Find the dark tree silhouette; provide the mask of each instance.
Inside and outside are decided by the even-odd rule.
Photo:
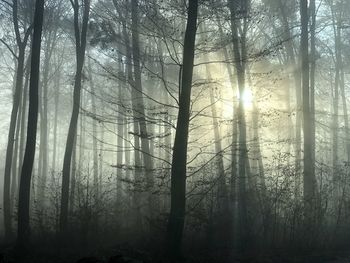
[[[17,244],[20,249],[24,247],[28,243],[30,234],[29,217],[30,191],[31,181],[36,145],[37,126],[38,114],[38,89],[40,73],[40,62],[41,42],[44,8],[44,0],[37,0],[35,6],[34,31],[33,36],[31,60],[31,68],[29,90],[29,111],[28,115],[26,145],[22,167],[19,191],[18,216],[18,229]]]
[[[61,235],[65,235],[67,230],[68,218],[69,190],[70,176],[71,162],[75,135],[77,131],[77,127],[80,105],[81,89],[82,71],[84,63],[86,44],[86,39],[90,7],[90,0],[84,0],[81,31],[79,24],[79,13],[80,5],[78,0],[71,1],[74,12],[74,25],[76,52],[76,69],[74,86],[73,97],[73,107],[67,138],[65,151],[63,164],[62,177],[60,223],[60,231]]]
[[[18,47],[17,64],[15,86],[13,98],[13,102],[11,114],[7,145],[5,165],[4,174],[4,188],[3,197],[4,215],[5,237],[7,239],[11,239],[12,235],[12,218],[10,194],[11,174],[15,136],[16,125],[18,113],[19,105],[22,97],[23,81],[24,72],[25,56],[25,52],[27,44],[32,28],[31,26],[27,28],[24,35],[22,40],[20,31],[20,27],[18,11],[18,0],[14,0],[11,6],[16,43]]]
[[[181,248],[184,224],[186,205],[186,173],[187,153],[189,122],[192,81],[195,43],[197,24],[198,0],[189,0],[188,15],[184,43],[182,70],[182,77],[180,91],[179,107],[173,152],[171,175],[171,206],[167,229],[167,239],[168,253],[175,258],[181,256]]]

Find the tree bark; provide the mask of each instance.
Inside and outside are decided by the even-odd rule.
[[[133,205],[136,213],[135,220],[135,224],[137,229],[141,227],[142,221],[141,223],[140,202],[139,190],[140,185],[142,170],[141,158],[140,153],[140,145],[139,128],[137,116],[136,105],[136,100],[133,96],[133,91],[135,83],[133,74],[132,69],[132,60],[131,62],[132,57],[129,37],[127,33],[126,22],[126,17],[122,21],[122,32],[124,39],[125,43],[126,55],[126,66],[127,80],[131,88],[131,96],[133,116],[133,130],[134,146],[133,144],[134,150],[134,183],[135,189],[133,197],[132,196],[133,201]],[[116,7],[117,11],[118,9],[117,5]]]
[[[54,96],[54,114],[53,133],[53,146],[52,159],[52,163],[51,168],[53,173],[54,173],[56,169],[57,149],[58,128],[58,112],[59,108],[60,90],[60,83],[61,71],[59,71],[55,77],[55,81]]]
[[[91,96],[91,108],[93,116],[92,119],[92,130],[93,152],[93,176],[94,198],[96,203],[97,203],[99,199],[99,178],[98,174],[99,174],[98,165],[98,161],[97,140],[97,125],[96,116],[97,112],[96,108],[95,89],[92,73],[91,62],[89,58],[88,60],[88,75],[90,84]]]
[[[74,26],[76,46],[76,71],[73,95],[73,107],[67,138],[65,151],[63,163],[62,178],[61,204],[60,221],[60,232],[62,237],[67,233],[68,215],[69,191],[70,175],[72,154],[75,135],[76,137],[78,117],[80,108],[81,86],[82,74],[82,70],[84,63],[86,44],[86,38],[90,7],[90,0],[83,0],[84,7],[81,30],[80,33],[79,20],[79,0],[74,0],[72,4],[74,12]]]
[[[18,214],[18,229],[17,244],[19,249],[23,249],[28,244],[30,232],[29,219],[30,195],[31,179],[36,147],[37,121],[38,117],[38,90],[40,71],[40,60],[41,40],[44,9],[44,0],[37,0],[35,6],[34,28],[32,49],[31,62],[30,84],[29,89],[29,107],[27,131],[27,140],[22,169],[19,193]]]
[[[315,168],[313,160],[312,146],[313,137],[311,123],[312,121],[310,107],[310,88],[309,84],[310,78],[309,65],[308,36],[309,38],[308,27],[308,0],[301,0],[300,4],[301,26],[301,38],[300,47],[302,83],[303,107],[303,122],[304,144],[304,156],[303,160],[304,164],[303,181],[304,203],[304,208],[305,222],[307,227],[311,227],[311,223],[313,218],[315,197]]]
[[[42,213],[44,212],[45,192],[46,185],[48,174],[48,160],[49,162],[48,154],[49,156],[48,147],[48,93],[49,77],[49,73],[51,57],[55,44],[55,39],[51,39],[52,33],[56,34],[56,32],[49,32],[49,35],[46,40],[44,52],[45,56],[43,66],[43,78],[41,84],[41,93],[39,101],[42,105],[39,105],[40,109],[40,140],[41,164],[41,168],[39,165],[40,173],[40,177],[38,177],[39,184],[38,191],[38,201],[41,217],[43,217]]]
[[[339,136],[338,132],[339,126],[339,95],[340,77],[341,71],[340,67],[342,58],[341,57],[341,35],[340,20],[339,22],[340,17],[336,17],[336,11],[332,9],[332,18],[334,35],[335,43],[335,71],[334,90],[332,90],[333,98],[332,97],[333,107],[332,130],[332,157],[333,189],[333,194],[334,202],[336,202],[336,198],[339,197],[339,189],[340,185],[339,176],[339,159],[338,152]]]
[[[19,30],[18,11],[18,1],[14,0],[12,7],[13,12],[12,14],[17,46],[18,46],[17,66],[16,73],[16,81],[15,88],[13,96],[13,104],[11,113],[10,122],[7,145],[5,161],[4,178],[3,206],[4,212],[4,217],[5,239],[9,241],[12,237],[12,227],[11,204],[10,195],[11,173],[13,156],[13,152],[15,137],[14,139],[15,134],[17,119],[19,105],[21,101],[23,85],[24,67],[25,55],[25,51],[29,35],[31,30],[28,28],[22,41]]]
[[[197,24],[198,0],[189,0],[188,15],[184,43],[181,86],[180,89],[179,107],[173,152],[171,175],[171,203],[170,212],[167,229],[167,248],[168,252],[173,258],[177,258],[181,256],[181,247],[184,224],[186,205],[186,173],[188,137],[191,95],[194,55],[195,43]]]
[[[142,151],[143,163],[145,168],[146,190],[148,192],[147,203],[148,208],[146,213],[151,219],[153,213],[154,203],[154,199],[151,192],[153,187],[154,182],[152,173],[153,165],[153,161],[151,157],[150,150],[150,142],[149,135],[147,129],[146,116],[144,103],[143,98],[143,89],[141,81],[140,53],[139,42],[139,29],[138,0],[131,0],[132,27],[131,25],[132,33],[132,48],[134,71],[134,86],[132,89],[132,99],[136,101],[136,115],[139,127],[140,134],[139,135],[141,138],[141,147]]]
[[[315,165],[315,147],[316,145],[315,140],[316,135],[315,116],[315,82],[316,60],[316,11],[315,0],[310,0],[309,12],[310,14],[311,19],[310,26],[310,122],[312,138],[311,139],[311,148],[312,160],[314,167]]]

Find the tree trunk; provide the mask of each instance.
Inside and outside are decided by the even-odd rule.
[[[170,212],[167,229],[167,246],[168,252],[172,257],[177,258],[181,256],[181,247],[184,224],[186,205],[186,176],[187,152],[189,123],[192,81],[194,57],[195,41],[197,25],[198,0],[189,0],[188,15],[184,43],[181,86],[180,89],[179,107],[173,152],[171,176],[171,203]]]
[[[293,46],[291,30],[289,24],[284,6],[282,0],[279,0],[279,6],[281,13],[281,22],[283,26],[285,43],[285,46],[288,58],[289,66],[292,68],[295,86],[296,109],[295,138],[295,170],[297,178],[295,185],[295,192],[296,196],[299,196],[300,189],[299,188],[299,175],[301,171],[301,117],[302,119],[301,110],[302,99],[301,90],[301,73],[298,69],[299,64],[297,61]]]
[[[246,49],[245,45],[246,39],[247,24],[246,17],[242,18],[244,19],[240,37],[238,36],[239,28],[237,20],[237,14],[246,16],[249,8],[250,3],[249,1],[242,3],[241,10],[236,10],[233,0],[228,2],[231,17],[231,25],[233,48],[234,58],[236,69],[238,88],[240,94],[239,99],[237,116],[238,120],[239,141],[238,168],[238,228],[239,250],[244,251],[249,245],[250,241],[248,223],[248,215],[246,183],[248,174],[247,171],[247,157],[246,134],[245,112],[244,105],[243,96],[245,92],[245,71]]]
[[[44,53],[45,54],[43,66],[43,79],[41,83],[41,101],[39,98],[39,102],[41,102],[40,109],[40,117],[41,115],[40,124],[40,142],[41,168],[39,165],[40,173],[40,177],[38,176],[39,185],[38,190],[38,201],[41,217],[44,210],[45,194],[45,190],[48,172],[48,110],[48,93],[49,75],[50,61],[52,49],[50,35],[46,42]]]
[[[118,87],[118,96],[120,101],[118,105],[117,127],[117,175],[116,173],[117,179],[117,209],[121,212],[123,194],[122,193],[123,189],[122,185],[123,167],[122,169],[123,159],[123,155],[125,150],[123,147],[123,140],[125,140],[124,136],[124,115],[123,117],[124,111],[123,106],[121,105],[123,98],[122,90],[125,88],[124,83],[120,83]],[[122,62],[121,64],[122,59],[121,55],[118,56],[119,66],[119,71],[122,71],[123,67]]]
[[[32,49],[31,62],[30,84],[29,89],[29,107],[27,131],[27,139],[23,163],[21,177],[19,193],[18,214],[18,229],[17,244],[19,249],[23,249],[28,244],[30,231],[29,220],[30,194],[31,178],[35,154],[37,129],[38,109],[38,89],[40,72],[40,60],[41,40],[43,19],[44,7],[44,0],[37,0],[35,6],[34,28]]]
[[[227,231],[227,227],[230,222],[229,217],[229,208],[227,188],[226,181],[226,177],[224,167],[222,146],[221,143],[220,129],[218,121],[219,116],[218,116],[214,92],[215,88],[211,83],[212,79],[209,64],[206,64],[206,73],[209,83],[209,92],[211,108],[213,130],[214,140],[214,145],[216,158],[214,159],[216,164],[217,170],[218,185],[217,190],[217,221],[218,228],[216,231],[219,238],[216,242],[222,242],[221,245],[225,247],[230,243],[229,236]],[[208,62],[209,60],[207,55],[205,55],[205,61]],[[202,33],[204,31],[201,29]]]
[[[339,126],[339,96],[340,76],[341,54],[341,30],[339,20],[340,19],[335,17],[336,15],[335,11],[332,8],[332,17],[333,27],[335,42],[335,56],[336,54],[335,63],[335,77],[334,90],[332,91],[333,97],[333,107],[332,130],[332,136],[333,134],[332,143],[332,160],[333,172],[332,170],[333,176],[333,194],[334,202],[336,203],[339,196],[339,188],[341,183],[339,180],[339,161],[338,152],[339,136],[338,132]]]
[[[23,85],[24,65],[25,55],[25,51],[28,39],[31,30],[29,27],[26,31],[22,41],[19,27],[18,12],[18,0],[14,0],[12,4],[12,15],[15,34],[17,47],[18,47],[17,65],[16,74],[16,81],[14,86],[13,99],[13,104],[11,113],[8,137],[5,161],[4,176],[3,206],[4,212],[4,220],[5,236],[5,240],[10,240],[12,237],[12,226],[11,205],[10,194],[11,176],[12,162],[13,158],[14,138],[15,134],[17,119],[19,105],[21,101]]]
[[[12,225],[11,208],[10,195],[11,173],[12,163],[15,135],[17,116],[19,105],[21,98],[24,70],[24,65],[25,47],[19,47],[18,66],[16,74],[16,81],[15,92],[13,96],[13,104],[11,114],[9,131],[8,136],[8,140],[5,160],[4,179],[3,205],[4,209],[4,216],[5,238],[6,240],[10,240],[12,236]]]
[[[230,82],[233,93],[232,110],[232,134],[231,157],[231,165],[230,188],[230,201],[231,205],[230,210],[231,221],[230,228],[230,233],[231,247],[234,247],[237,237],[235,234],[237,225],[236,208],[237,207],[236,186],[238,172],[237,168],[237,131],[238,127],[237,114],[238,110],[237,103],[236,98],[237,100],[237,91],[234,78],[234,74],[230,64],[226,63],[226,67]],[[222,39],[225,37],[220,19],[217,13],[216,16],[218,23],[219,33]],[[226,46],[223,49],[224,58],[226,62],[230,61],[228,49]]]
[[[312,122],[310,108],[310,94],[309,79],[310,81],[309,72],[309,62],[308,39],[308,9],[307,0],[301,0],[300,4],[301,26],[301,39],[300,46],[302,82],[303,108],[303,122],[304,144],[304,159],[303,157],[304,165],[303,181],[304,203],[304,211],[306,227],[311,227],[312,219],[313,219],[315,196],[315,170],[314,163],[312,159],[313,156],[312,151],[312,145],[313,137],[311,123]]]
[[[60,82],[61,72],[59,71],[56,76],[55,78],[54,101],[54,114],[53,133],[53,143],[52,162],[52,166],[51,168],[53,173],[55,173],[56,168],[57,150],[58,127],[58,112],[59,108],[60,90]]]
[[[133,115],[133,128],[134,146],[133,144],[134,150],[134,186],[133,205],[137,216],[134,216],[136,229],[140,229],[142,222],[141,223],[140,203],[140,193],[139,195],[141,180],[142,168],[140,152],[140,145],[139,128],[137,116],[136,105],[136,100],[134,97],[134,84],[135,86],[134,78],[132,70],[132,60],[131,62],[132,57],[131,53],[129,37],[126,30],[126,20],[122,20],[122,32],[124,39],[125,43],[126,55],[126,66],[127,80],[131,88],[131,96]]]
[[[20,100],[18,110],[17,124],[16,125],[14,149],[12,160],[12,170],[11,187],[10,204],[11,202],[10,209],[11,218],[14,214],[14,211],[16,198],[17,186],[17,174],[18,170],[17,165],[19,166],[22,164],[16,161],[18,161],[19,149],[19,140],[20,132],[22,128],[21,123],[23,111],[22,107],[23,105]]]
[[[309,10],[311,18],[310,29],[310,116],[311,136],[312,134],[311,142],[312,160],[314,167],[315,165],[315,145],[316,147],[315,140],[316,133],[315,118],[315,82],[316,60],[316,42],[315,44],[316,38],[316,11],[315,0],[310,0],[310,3]]]
[[[97,140],[97,120],[96,122],[97,115],[96,117],[97,112],[96,108],[95,89],[92,73],[91,62],[89,58],[88,61],[88,75],[90,83],[91,95],[91,102],[92,116],[93,114],[92,121],[92,130],[93,152],[93,176],[94,198],[96,203],[98,202],[99,198],[99,180],[98,173],[99,175],[98,165],[98,161]]]
[[[154,203],[154,199],[151,192],[153,187],[154,182],[152,173],[153,165],[153,161],[151,157],[150,150],[150,144],[149,135],[147,129],[146,116],[144,104],[143,99],[143,89],[141,81],[140,53],[139,42],[139,29],[138,0],[132,0],[131,6],[132,14],[132,51],[133,55],[134,75],[134,86],[132,89],[132,99],[136,101],[136,107],[137,119],[139,127],[141,140],[141,147],[142,151],[143,163],[145,168],[146,190],[148,192],[147,203],[148,208],[146,213],[151,219],[153,213]]]
[[[25,75],[24,90],[23,88],[22,105],[21,126],[20,139],[19,143],[18,172],[17,185],[19,186],[22,167],[24,154],[25,142],[26,144],[25,136],[26,126],[27,110],[28,94],[28,90],[30,74],[30,55],[27,61],[27,69]],[[18,197],[18,191],[19,189],[17,188],[16,194]]]
[[[70,175],[72,154],[75,135],[76,137],[78,117],[80,108],[81,85],[82,75],[82,70],[84,62],[86,43],[86,38],[90,6],[90,0],[84,0],[84,8],[82,20],[81,32],[80,33],[79,20],[79,4],[78,0],[74,0],[72,3],[74,11],[74,26],[76,45],[76,71],[73,94],[73,107],[67,138],[65,151],[63,163],[62,178],[61,204],[60,221],[60,231],[61,235],[65,235],[67,233],[68,215],[69,191]]]
[[[74,140],[73,148],[72,153],[72,157],[71,174],[70,187],[69,206],[69,210],[70,214],[73,214],[74,213],[75,205],[75,195],[79,186],[79,184],[78,183],[78,188],[76,182],[80,182],[80,173],[77,174],[77,135],[76,133]]]

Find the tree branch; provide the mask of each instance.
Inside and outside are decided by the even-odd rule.
[[[0,39],[0,42],[4,44],[6,47],[17,60],[18,58],[18,57],[10,46],[2,39]]]

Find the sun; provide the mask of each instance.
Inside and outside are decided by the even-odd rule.
[[[246,108],[251,108],[253,103],[253,96],[252,92],[250,88],[246,88],[243,93],[242,100],[245,107]],[[238,98],[240,101],[240,95],[238,92]]]
[[[240,96],[239,91],[237,95],[238,96],[233,96],[233,94],[229,93],[224,97],[228,98],[233,97],[233,99],[225,99],[223,98],[221,99],[222,103],[222,117],[225,119],[232,119],[232,117],[234,113],[234,108],[233,110],[234,105],[233,101],[239,102],[240,98]],[[252,92],[250,88],[246,88],[243,94],[242,100],[243,102],[244,107],[246,110],[250,110],[253,106],[253,96]]]

